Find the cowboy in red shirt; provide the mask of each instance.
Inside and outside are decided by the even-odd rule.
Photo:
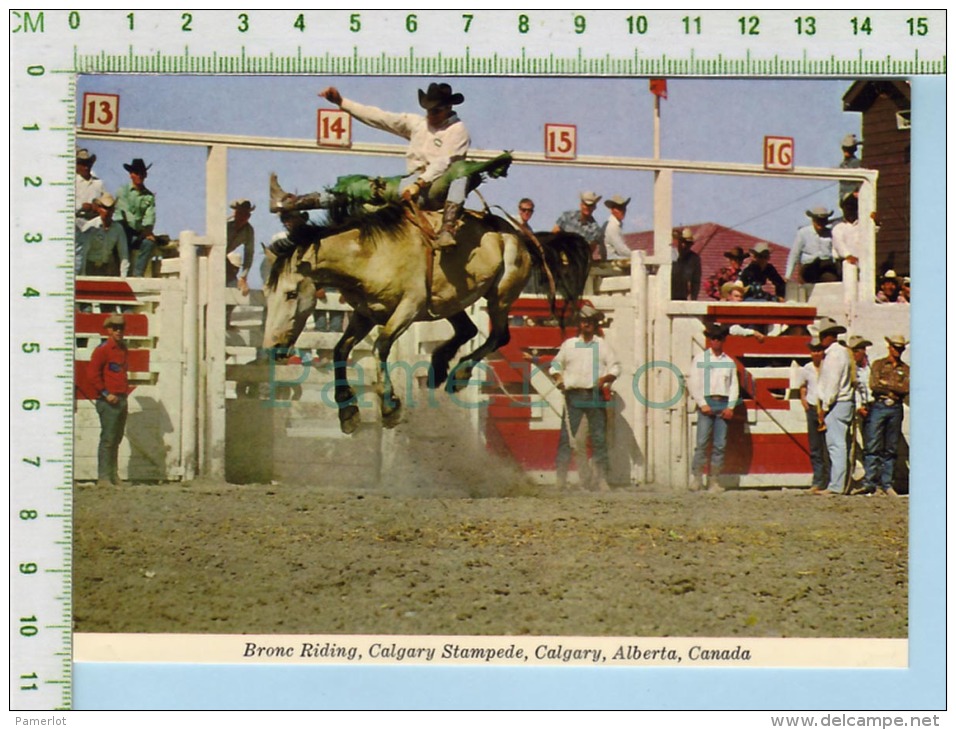
[[[128,411],[127,397],[128,393],[128,349],[124,340],[125,330],[125,317],[121,314],[112,314],[104,323],[108,338],[94,350],[89,366],[90,381],[97,395],[96,408],[100,419],[101,429],[98,451],[98,486],[108,486],[112,484],[121,484],[118,473],[118,450],[124,434]]]

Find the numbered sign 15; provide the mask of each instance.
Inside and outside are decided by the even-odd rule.
[[[545,124],[545,159],[574,160],[577,155],[577,131],[575,125],[555,124]]]
[[[794,169],[794,139],[787,137],[765,136],[764,141],[764,168],[768,170],[789,171]]]
[[[347,148],[351,147],[351,117],[349,113],[341,110],[325,109],[319,109],[317,120],[317,141],[319,146],[325,146]]]
[[[112,94],[84,93],[81,128],[86,131],[105,132],[117,132],[119,128],[119,106],[120,96]]]

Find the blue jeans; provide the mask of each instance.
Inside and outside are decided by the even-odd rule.
[[[129,277],[142,277],[152,257],[155,246],[155,241],[144,238],[141,231],[135,231],[124,222],[121,222],[126,233],[130,259]]]
[[[609,465],[606,438],[606,415],[612,403],[601,400],[600,393],[596,387],[591,389],[570,389],[565,391],[566,419],[562,419],[556,463],[556,470],[559,475],[566,475],[571,461],[571,436],[576,434],[583,418],[587,417],[589,433],[594,459],[597,465],[606,475]]]
[[[118,404],[111,404],[102,397],[96,401],[96,408],[101,426],[101,430],[98,448],[98,480],[118,482],[118,451],[124,435],[128,412],[127,395],[120,395]]]
[[[713,477],[719,476],[722,472],[727,439],[728,421],[722,418],[721,414],[728,406],[728,398],[710,396],[705,399],[712,412],[709,416],[699,411],[696,434],[696,446],[692,463],[692,472],[696,475],[702,474],[707,460],[707,446],[711,443],[711,454],[709,475]]]
[[[854,403],[850,401],[836,402],[824,419],[827,427],[826,436],[826,442],[831,468],[828,486],[829,491],[839,494],[843,493],[846,478],[848,453],[848,430],[854,414]]]
[[[865,470],[864,487],[888,489],[893,486],[893,477],[900,438],[902,433],[903,407],[902,402],[889,406],[878,400],[873,403],[864,426],[864,466]]]
[[[812,486],[822,488],[827,486],[829,479],[829,457],[826,444],[825,433],[818,430],[817,409],[813,407],[806,411],[808,441],[812,471]]]

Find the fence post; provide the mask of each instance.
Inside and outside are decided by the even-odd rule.
[[[183,473],[183,478],[186,482],[196,477],[197,467],[198,400],[199,392],[199,324],[200,320],[199,303],[197,249],[200,239],[192,231],[185,231],[180,234],[180,274],[183,291],[183,354],[184,358],[181,409],[181,446]]]
[[[225,478],[225,330],[226,326],[225,307],[225,250],[227,195],[227,145],[215,144],[207,148],[206,177],[206,242],[209,246],[205,280],[201,283],[206,292],[205,345],[206,387],[205,430],[205,475],[214,478]]]

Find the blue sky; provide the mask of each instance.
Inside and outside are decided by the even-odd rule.
[[[120,127],[314,139],[317,108],[331,106],[316,95],[324,86],[335,85],[347,97],[393,111],[418,111],[417,91],[433,79],[405,77],[322,77],[90,75],[79,77],[76,91],[120,94]],[[662,102],[662,158],[761,164],[764,135],[793,136],[797,166],[836,167],[841,159],[839,141],[846,133],[860,133],[860,114],[842,112],[842,98],[851,80],[669,79],[667,99]],[[653,156],[653,99],[646,79],[487,77],[447,78],[467,98],[458,111],[471,132],[473,148],[542,152],[545,122],[577,125],[580,155]],[[836,206],[836,182],[676,174],[674,186],[674,226],[713,222],[789,247],[798,227],[806,223],[805,210],[816,205]],[[560,212],[576,207],[579,190],[631,197],[625,232],[650,229],[652,217],[652,173],[515,165],[506,179],[487,182],[481,191],[489,203],[514,211],[521,196],[536,200],[535,228],[550,229]],[[99,157],[94,171],[112,192],[129,179],[121,164],[139,156],[152,164],[147,185],[157,194],[158,230],[176,237],[181,230],[205,230],[204,149],[162,145],[80,141]],[[275,170],[285,188],[299,192],[322,189],[341,175],[356,172],[387,175],[405,172],[402,158],[239,151],[230,152],[228,198],[249,197],[257,206],[252,219],[258,241],[267,242],[281,227],[267,208],[268,173]],[[399,138],[355,123],[352,141],[402,143]],[[606,220],[607,209],[599,205],[597,219]]]

